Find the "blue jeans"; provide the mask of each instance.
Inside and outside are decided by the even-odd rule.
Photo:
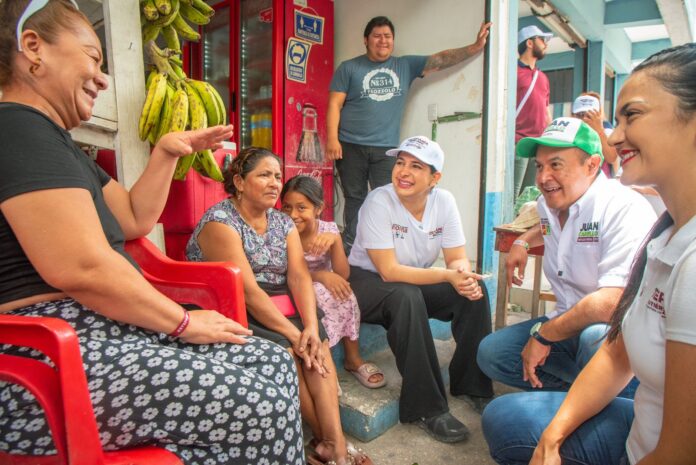
[[[502,396],[493,400],[484,411],[482,418],[482,429],[492,458],[500,465],[528,464],[542,432],[550,422],[566,396],[566,392],[521,392]],[[611,465],[628,464],[625,449],[625,444],[633,418],[633,401],[629,399],[617,398],[599,413],[585,422],[563,442],[560,452],[563,464],[582,465]]]
[[[528,340],[531,327],[539,321],[548,321],[547,317],[541,317],[503,328],[487,336],[480,344],[477,356],[477,361],[480,367],[489,377],[502,383],[522,389],[531,389],[530,384],[523,380],[523,368],[521,353]],[[544,365],[537,368],[536,373],[543,385],[543,390],[567,391],[581,370],[589,361],[600,346],[608,327],[603,324],[595,324],[588,327],[577,336],[566,340],[554,343]]]
[[[549,321],[545,316],[503,328],[489,335],[480,343],[477,355],[478,365],[486,375],[492,379],[514,387],[527,390],[531,389],[531,385],[523,379],[523,369],[521,353],[528,340],[531,327],[539,321]],[[578,336],[554,343],[551,347],[551,351],[543,366],[537,367],[536,372],[543,385],[542,390],[559,391],[567,391],[577,376],[599,348],[605,336],[608,327],[604,324],[595,324],[584,329]],[[635,377],[618,396],[633,399],[638,382]]]

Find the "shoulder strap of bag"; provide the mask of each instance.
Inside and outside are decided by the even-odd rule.
[[[516,117],[518,116],[526,103],[532,92],[536,83],[538,77],[539,71],[535,70],[529,87],[523,98],[519,104],[516,110]]]

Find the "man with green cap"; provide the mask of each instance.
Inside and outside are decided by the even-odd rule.
[[[537,203],[540,223],[523,234],[514,242],[506,262],[508,281],[498,285],[521,285],[527,260],[527,249],[544,244],[543,270],[557,299],[555,310],[544,316],[504,328],[484,338],[479,347],[477,359],[479,366],[490,378],[521,389],[567,390],[577,375],[599,347],[612,313],[625,285],[635,251],[656,219],[647,201],[637,193],[614,180],[607,179],[600,169],[602,163],[601,142],[597,133],[579,118],[556,118],[539,137],[521,139],[516,146],[517,157],[534,158],[536,169],[536,183],[542,194]],[[623,394],[632,398],[632,389],[628,388]]]

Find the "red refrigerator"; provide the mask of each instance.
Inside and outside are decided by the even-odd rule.
[[[217,10],[210,23],[202,28],[202,41],[191,50],[191,60],[194,76],[204,79],[216,87],[226,102],[230,120],[235,126],[235,139],[238,151],[250,145],[267,147],[283,158],[284,180],[301,173],[317,177],[323,185],[325,200],[324,219],[333,219],[333,164],[325,159],[326,135],[326,114],[329,86],[333,71],[333,0],[224,0],[207,2]]]

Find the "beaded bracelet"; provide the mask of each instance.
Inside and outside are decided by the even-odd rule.
[[[190,316],[188,311],[184,310],[184,316],[183,318],[175,330],[169,334],[169,336],[174,337],[179,337],[184,331],[187,327],[189,323],[190,319]]]
[[[525,248],[525,250],[529,250],[529,243],[523,240],[519,239],[518,239],[513,242],[513,245],[517,245],[521,246]]]

